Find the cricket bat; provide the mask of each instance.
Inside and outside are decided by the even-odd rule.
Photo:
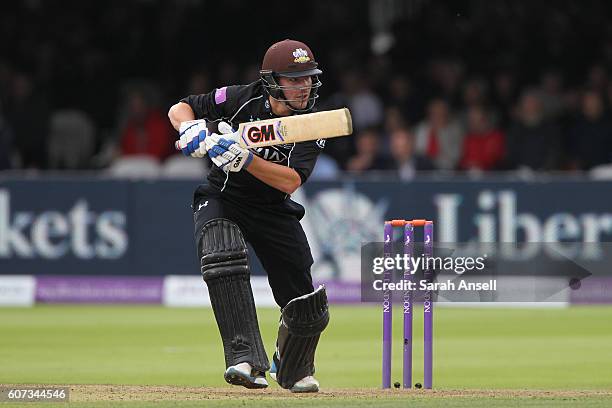
[[[350,112],[346,107],[341,109],[298,115],[241,123],[236,132],[239,136],[239,144],[246,148],[253,148],[331,138],[350,135],[352,131],[352,120]],[[179,149],[177,141],[176,147]]]

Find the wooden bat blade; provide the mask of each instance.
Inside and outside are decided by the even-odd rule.
[[[243,123],[239,125],[238,132],[240,136],[240,143],[243,147],[252,148],[316,140],[350,135],[352,131],[352,120],[350,112],[346,107],[341,109],[263,120]]]

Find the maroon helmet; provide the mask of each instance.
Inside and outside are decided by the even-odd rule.
[[[289,108],[298,112],[303,112],[310,111],[313,107],[318,96],[318,88],[323,84],[318,80],[318,75],[322,74],[311,50],[307,45],[299,41],[287,39],[272,45],[267,51],[264,57],[260,73],[263,84],[265,88],[272,98],[286,103]],[[308,102],[306,109],[296,109],[289,104],[293,100],[286,99],[282,89],[290,89],[295,87],[285,87],[278,85],[277,77],[301,77],[304,76],[313,76]]]

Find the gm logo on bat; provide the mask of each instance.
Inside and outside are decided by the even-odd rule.
[[[247,146],[254,145],[259,143],[273,141],[278,139],[279,140],[284,141],[281,128],[281,123],[279,120],[278,122],[271,124],[245,126],[242,133],[242,138],[246,145]]]

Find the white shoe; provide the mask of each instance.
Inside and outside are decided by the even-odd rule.
[[[290,390],[292,392],[298,393],[319,392],[319,382],[312,376],[307,376],[296,382]],[[269,374],[272,379],[277,382],[278,358],[278,350],[273,356],[272,362]]]
[[[264,388],[268,387],[268,383],[265,377],[265,373],[254,371],[249,363],[244,362],[227,368],[224,375],[226,382],[235,385],[240,385],[249,388]]]
[[[319,382],[312,376],[308,376],[303,378],[294,384],[290,391],[296,393],[302,393],[319,392]]]

